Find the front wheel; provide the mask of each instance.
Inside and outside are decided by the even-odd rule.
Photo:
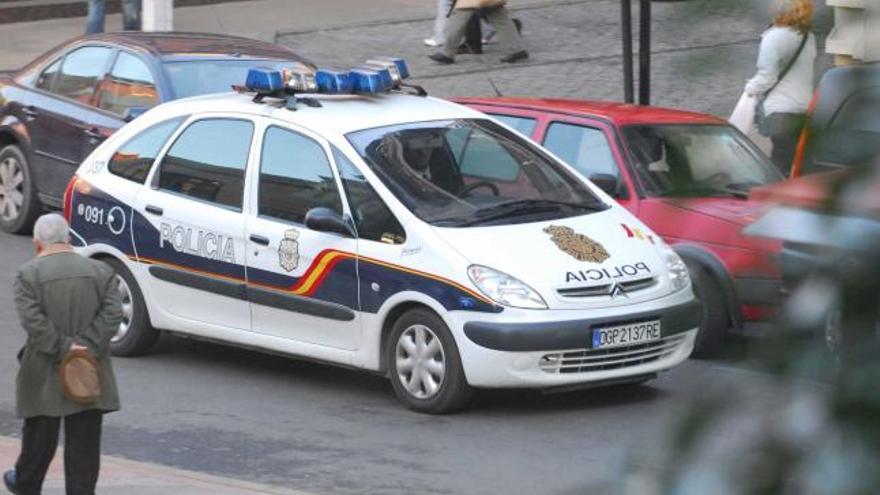
[[[442,319],[428,309],[414,309],[403,314],[395,323],[386,342],[386,368],[389,372],[393,388],[399,400],[412,410],[430,414],[442,414],[456,411],[468,405],[474,391],[467,383],[455,341]]]
[[[117,275],[118,287],[121,294],[123,319],[117,332],[111,340],[110,346],[112,354],[116,356],[129,357],[138,356],[147,352],[155,343],[159,336],[159,332],[153,328],[150,322],[144,298],[134,277],[126,267],[119,261],[115,259],[105,259],[104,261],[113,268]]]
[[[8,145],[0,150],[0,230],[15,234],[23,234],[30,230],[43,208],[37,196],[34,181],[26,157],[20,148],[15,145]]]
[[[699,358],[703,358],[716,356],[722,351],[730,321],[726,301],[719,285],[707,270],[702,265],[689,261],[685,261],[692,281],[693,291],[702,304],[702,311],[700,327],[696,339],[693,356]]]

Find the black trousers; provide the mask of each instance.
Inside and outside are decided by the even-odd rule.
[[[772,144],[771,160],[785,177],[789,176],[796,151],[799,138],[805,123],[806,118],[804,114],[782,113],[773,113],[766,117],[769,134]]]
[[[65,482],[67,495],[94,495],[100,464],[100,443],[103,415],[102,411],[90,410],[64,417],[64,430],[65,436],[64,455]],[[39,416],[25,419],[23,428],[21,452],[15,467],[17,474],[17,487],[22,495],[40,495],[46,474],[57,448],[60,426],[62,418]]]

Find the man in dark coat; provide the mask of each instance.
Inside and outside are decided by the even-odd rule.
[[[85,258],[73,252],[69,242],[69,227],[64,218],[56,213],[39,217],[34,227],[33,240],[38,256],[21,267],[14,284],[14,301],[28,340],[19,355],[21,365],[17,378],[17,413],[24,421],[21,452],[14,469],[4,472],[4,483],[13,494],[38,495],[57,447],[60,425],[63,418],[65,433],[64,469],[67,495],[93,495],[98,477],[103,413],[119,410],[119,399],[109,355],[109,345],[122,320],[121,296],[113,269],[102,262]],[[71,401],[62,393],[58,366],[66,353],[76,349],[87,349],[99,362],[101,374],[101,395],[95,402],[83,405]]]

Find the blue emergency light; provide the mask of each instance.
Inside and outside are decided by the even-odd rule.
[[[249,90],[261,93],[274,93],[284,88],[284,82],[281,72],[270,68],[262,67],[258,67],[249,69],[246,79],[245,86]]]
[[[395,69],[401,80],[409,78],[410,74],[406,63],[404,59],[397,57],[375,57],[367,61],[368,64],[380,63],[384,65],[393,66]]]
[[[354,91],[360,93],[377,93],[389,90],[393,86],[387,85],[385,77],[381,74],[374,70],[366,68],[357,68],[350,71]],[[390,78],[390,73],[386,76]]]
[[[353,87],[352,78],[350,72],[346,71],[318,70],[315,74],[315,79],[318,93],[335,94],[343,94],[352,93]]]
[[[357,67],[354,69],[363,69],[376,72],[380,77],[382,81],[382,85],[385,89],[379,91],[386,91],[395,87],[399,81],[396,81],[394,76],[389,68],[389,67],[383,65],[370,63],[369,62],[365,64]]]

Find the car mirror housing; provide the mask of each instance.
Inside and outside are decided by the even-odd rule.
[[[129,107],[124,110],[122,118],[126,122],[130,122],[140,116],[144,114],[148,109],[145,107]]]
[[[322,207],[316,207],[309,210],[306,215],[304,222],[306,227],[312,230],[323,232],[335,233],[350,237],[356,237],[356,233],[350,224],[338,213],[330,208]]]
[[[619,178],[611,174],[601,173],[597,173],[589,175],[589,180],[602,190],[611,196],[616,198],[620,196],[620,183]]]

